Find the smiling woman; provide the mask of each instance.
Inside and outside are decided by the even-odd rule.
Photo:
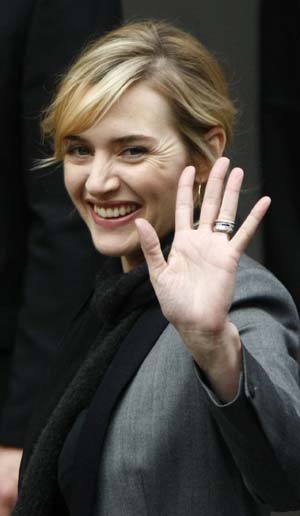
[[[269,197],[260,198],[236,233],[233,229],[244,172],[235,167],[225,181],[230,161],[222,156],[226,142],[231,139],[234,108],[228,96],[226,84],[217,62],[195,38],[166,23],[147,21],[127,25],[104,36],[85,51],[65,76],[43,122],[44,131],[54,142],[53,160],[63,160],[66,190],[90,231],[96,250],[108,256],[106,265],[99,274],[94,291],[79,312],[65,338],[48,383],[24,453],[16,516],[127,516],[140,515],[267,516],[271,510],[288,510],[300,507],[300,496],[296,478],[300,478],[300,394],[297,358],[299,351],[299,319],[289,294],[270,273],[243,254],[270,205]],[[193,225],[199,187],[206,185],[197,228]]]
[[[62,83],[54,102],[49,108],[43,123],[45,133],[53,137],[55,145],[54,158],[64,160],[66,187],[73,201],[89,228],[96,248],[104,254],[122,256],[123,266],[126,271],[143,259],[134,222],[136,216],[143,216],[153,224],[161,238],[173,228],[176,193],[179,176],[186,165],[197,164],[197,175],[194,187],[195,202],[200,184],[206,182],[210,166],[217,157],[222,155],[226,140],[231,139],[234,108],[227,95],[227,86],[217,63],[197,40],[185,33],[185,46],[182,45],[182,31],[168,25],[147,23],[123,28],[122,39],[113,32],[104,37],[100,47],[97,41],[78,61]],[[121,208],[134,205],[137,209],[131,214],[115,220],[116,203]]]

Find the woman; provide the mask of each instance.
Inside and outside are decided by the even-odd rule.
[[[44,121],[44,130],[54,140],[54,159],[64,161],[65,184],[72,201],[89,228],[96,250],[110,257],[98,278],[95,290],[80,311],[63,343],[62,348],[31,430],[22,465],[19,500],[14,515],[82,514],[87,515],[266,515],[275,510],[300,508],[300,439],[298,429],[300,418],[298,361],[299,331],[297,314],[288,293],[269,272],[242,254],[270,205],[269,197],[260,199],[238,231],[232,236],[243,172],[238,167],[232,170],[224,187],[229,161],[221,155],[231,135],[234,109],[228,97],[223,75],[214,59],[194,38],[161,21],[129,24],[100,39],[80,57],[63,80]],[[199,187],[207,183],[198,223],[194,224]]]

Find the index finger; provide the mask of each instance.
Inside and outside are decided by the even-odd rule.
[[[257,230],[260,223],[269,209],[271,202],[271,198],[267,196],[264,196],[256,203],[249,214],[244,222],[236,233],[231,240],[230,243],[241,255],[244,251]]]

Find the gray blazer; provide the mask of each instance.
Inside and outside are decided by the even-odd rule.
[[[236,292],[230,315],[232,321],[239,329],[243,346],[243,369],[239,392],[232,402],[224,404],[217,399],[172,325],[168,326],[144,361],[116,408],[107,435],[99,468],[98,497],[95,516],[268,516],[271,510],[285,511],[300,509],[300,394],[297,355],[299,347],[299,330],[297,313],[290,296],[281,284],[266,270],[248,257],[243,257],[238,272]]]

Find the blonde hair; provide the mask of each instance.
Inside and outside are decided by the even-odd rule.
[[[64,157],[64,140],[68,135],[81,133],[100,121],[119,98],[130,86],[139,81],[145,81],[167,99],[174,117],[176,127],[188,149],[194,154],[200,154],[211,162],[216,159],[204,135],[209,129],[217,126],[223,128],[228,143],[231,139],[235,109],[228,96],[227,85],[222,72],[216,60],[198,40],[192,36],[166,22],[148,20],[146,21],[129,23],[111,32],[97,40],[84,51],[65,76],[59,85],[55,99],[45,112],[42,124],[44,135],[53,139],[53,161],[61,161]]]

